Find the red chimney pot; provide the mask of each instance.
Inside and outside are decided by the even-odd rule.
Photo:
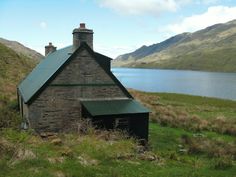
[[[85,29],[86,27],[85,28],[85,23],[80,23],[80,28],[81,28]]]

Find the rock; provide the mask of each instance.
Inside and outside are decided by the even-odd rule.
[[[54,138],[56,139],[52,139],[51,142],[52,144],[57,145],[61,145],[62,144],[62,140],[59,138]]]
[[[205,137],[205,135],[201,133],[197,133],[193,134],[193,137]]]
[[[54,136],[58,135],[56,134],[58,133],[50,132],[44,132],[40,133],[40,136],[43,138],[48,138]]]
[[[144,146],[140,145],[136,147],[137,153],[144,153],[146,148]]]
[[[27,159],[31,159],[36,158],[36,155],[30,150],[25,149],[23,150],[24,149],[19,149],[17,153],[16,158],[23,160]]]
[[[43,133],[38,134],[41,135],[39,136],[43,138],[47,138],[47,137],[46,133],[43,132]]]
[[[185,149],[181,148],[183,149],[179,149],[179,152],[182,153],[187,153],[187,151],[189,150]]]
[[[93,166],[98,165],[98,161],[95,159],[93,159],[87,156],[83,155],[80,156],[76,158],[79,160],[79,161],[81,165],[88,166]]]
[[[158,158],[154,153],[150,152],[145,152],[139,155],[139,159],[143,160],[152,161],[158,160]]]

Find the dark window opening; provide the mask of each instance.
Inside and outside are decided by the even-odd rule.
[[[128,130],[129,128],[129,119],[127,118],[116,118],[114,122],[114,127],[115,129]]]

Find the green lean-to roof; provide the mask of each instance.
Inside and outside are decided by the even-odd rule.
[[[128,114],[141,113],[149,113],[150,111],[146,108],[136,101],[132,99],[127,99],[123,100],[108,100],[90,101],[82,101],[82,104],[89,113],[91,116],[95,116],[114,115]]]
[[[122,90],[128,97],[132,98],[132,97],[129,93],[124,87],[117,79],[112,73],[109,68],[110,66],[109,64],[111,59],[110,58],[95,52],[85,43],[82,43],[80,47],[77,50],[73,51],[73,46],[69,46],[51,53],[44,58],[32,71],[23,81],[19,84],[18,89],[24,102],[27,103],[40,91],[43,87],[54,75],[71,57],[72,59],[72,55],[76,52],[83,48],[87,49],[90,54],[94,56],[94,57],[101,66],[113,80]]]

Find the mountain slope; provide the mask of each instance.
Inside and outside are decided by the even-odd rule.
[[[190,33],[183,33],[170,38],[160,43],[154,44],[149,46],[145,46],[145,45],[131,53],[126,54],[118,56],[117,59],[123,60],[132,59],[132,58],[136,60],[147,56],[157,52],[159,52],[178,43],[182,41],[188,37]]]
[[[20,43],[16,41],[12,41],[1,38],[0,39],[0,43],[1,43],[9,48],[10,48],[16,52],[16,53],[24,55],[28,57],[36,60],[37,61],[38,61],[44,57],[44,56],[34,50],[30,49],[31,48],[26,47]]]
[[[188,33],[187,37],[173,45],[167,47],[160,51],[144,57],[140,59],[134,58],[122,59],[122,56],[117,59],[113,61],[113,66],[138,67],[153,68],[176,69],[200,70],[211,71],[215,71],[236,72],[236,20],[227,23],[214,25],[201,30],[194,33]],[[166,42],[165,41],[161,43],[159,45]]]
[[[15,98],[16,96],[16,87],[20,80],[24,78],[26,74],[26,73],[30,72],[35,65],[36,65],[37,61],[30,58],[21,54],[16,53],[16,52],[11,49],[0,43],[0,102],[2,97]]]

